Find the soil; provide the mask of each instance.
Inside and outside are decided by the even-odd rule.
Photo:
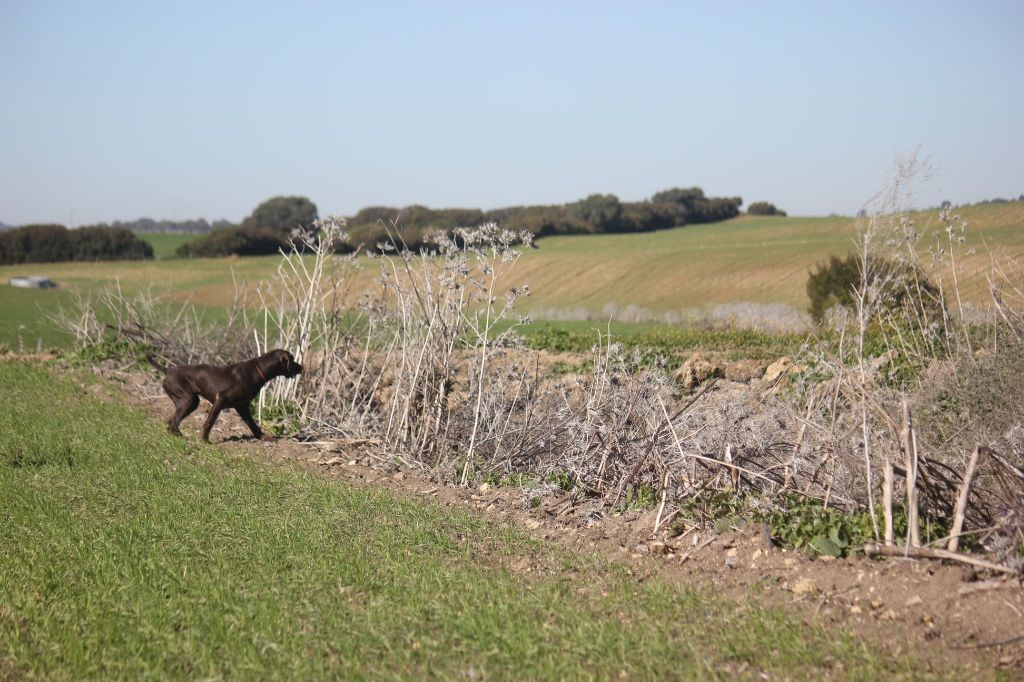
[[[354,441],[323,441],[304,443],[289,439],[257,442],[234,412],[224,412],[214,428],[210,439],[233,452],[266,461],[289,461],[354,486],[370,486],[452,507],[472,508],[496,520],[515,524],[533,535],[578,550],[626,562],[638,580],[661,579],[714,592],[730,599],[779,607],[809,623],[833,628],[870,641],[895,654],[910,652],[933,672],[941,673],[953,664],[985,675],[1001,669],[1012,677],[1024,674],[1024,589],[1018,579],[1008,579],[962,564],[923,559],[848,557],[811,559],[802,553],[775,547],[763,525],[717,533],[710,529],[663,530],[654,535],[656,509],[615,512],[599,500],[565,492],[552,485],[533,489],[487,485],[469,488],[451,487],[378,456]],[[161,421],[168,416],[170,405],[152,375],[106,370],[102,374],[119,381],[135,403],[141,402]],[[209,406],[205,404],[181,426],[190,440],[196,440]]]

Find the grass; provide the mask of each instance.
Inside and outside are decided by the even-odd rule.
[[[0,287],[0,347],[22,352],[33,352],[37,350],[68,346],[72,340],[71,336],[50,323],[49,316],[56,314],[61,306],[69,305],[74,298],[70,292],[60,289],[24,289],[12,287],[2,283]]]
[[[728,360],[750,359],[773,360],[784,355],[795,355],[808,338],[802,334],[771,334],[751,330],[729,329],[692,329],[660,323],[604,323],[593,321],[560,321],[556,322],[538,322],[523,326],[518,331],[528,347],[557,352],[588,352],[602,338],[605,342],[610,331],[613,340],[626,347],[650,351],[669,359],[670,366],[678,365],[696,350],[713,351]]]
[[[136,236],[151,245],[154,251],[154,255],[156,259],[164,259],[175,258],[175,254],[177,247],[184,243],[201,237],[203,235],[196,233],[167,233],[145,232],[136,232]]]
[[[779,612],[653,581],[639,583],[616,564],[573,555],[467,513],[395,497],[378,490],[356,490],[290,466],[272,466],[168,436],[153,420],[102,395],[108,390],[89,375],[62,378],[41,365],[0,362],[6,408],[0,414],[0,546],[4,547],[0,586],[0,678],[256,678],[260,679],[361,678],[581,679],[585,678],[702,679],[765,672],[774,677],[846,676],[863,679],[921,673],[912,660],[888,658],[845,636],[794,622]],[[511,569],[523,560],[534,570]]]

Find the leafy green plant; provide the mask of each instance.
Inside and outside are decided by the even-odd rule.
[[[655,506],[657,497],[654,488],[646,484],[636,486],[630,484],[626,486],[623,500],[620,505],[620,511],[627,511],[645,509]]]
[[[260,414],[262,425],[269,432],[277,436],[291,435],[298,431],[301,426],[301,410],[295,402],[288,400],[277,400],[265,403]]]
[[[571,491],[575,486],[575,482],[569,472],[565,471],[559,471],[549,474],[548,481],[557,485],[564,491]]]
[[[148,344],[131,341],[121,337],[109,336],[99,343],[88,345],[66,353],[61,356],[63,360],[75,365],[93,365],[103,360],[114,359],[129,363],[133,366],[149,366],[145,356],[153,350]]]

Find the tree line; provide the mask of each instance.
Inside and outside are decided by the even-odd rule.
[[[740,215],[741,197],[707,197],[700,187],[676,188],[656,193],[648,200],[637,202],[622,202],[615,194],[595,194],[568,204],[515,206],[485,211],[478,209],[433,209],[418,205],[401,208],[375,206],[362,209],[348,221],[351,245],[372,250],[378,242],[397,238],[413,249],[422,246],[430,233],[490,222],[511,228],[528,230],[536,238],[557,235],[643,232],[682,226],[687,224],[719,222]]]
[[[348,221],[350,240],[338,250],[375,250],[380,242],[398,241],[415,250],[425,245],[431,233],[492,222],[508,228],[529,230],[535,238],[558,235],[643,232],[700,223],[720,222],[738,216],[743,202],[740,197],[708,197],[700,187],[666,189],[640,202],[623,202],[613,194],[593,194],[577,201],[558,205],[526,205],[487,210],[463,208],[433,209],[418,204],[401,208],[375,206],[362,209]],[[226,221],[187,220],[178,222],[145,218],[134,221],[100,224],[69,231],[58,225],[31,226],[4,232],[4,245],[0,247],[0,263],[152,257],[152,249],[141,240],[127,238],[134,232],[179,231],[205,234],[178,247],[178,257],[208,257],[273,254],[287,247],[295,231],[312,231],[319,214],[315,203],[302,196],[278,196],[263,202],[237,226]],[[767,215],[786,215],[767,202],[756,202],[750,210]]]
[[[126,229],[132,232],[154,233],[208,233],[214,230],[229,228],[234,225],[228,220],[217,220],[210,222],[202,218],[179,221],[163,220],[156,220],[149,218],[140,218],[134,221],[115,221],[111,223],[98,223],[90,227],[105,227]]]
[[[85,227],[72,230],[57,224],[39,224],[0,231],[0,264],[34,263],[76,261],[153,259],[152,247],[127,229],[107,227]]]
[[[739,215],[742,201],[741,197],[707,197],[700,187],[661,191],[648,200],[639,202],[621,202],[614,194],[594,194],[578,201],[560,205],[515,206],[486,211],[468,208],[432,209],[418,204],[401,208],[378,206],[365,207],[348,220],[349,243],[337,245],[340,250],[375,250],[381,242],[398,241],[415,250],[425,245],[430,234],[490,222],[511,228],[529,230],[536,238],[555,235],[641,232],[681,226],[685,224],[719,222]],[[270,254],[287,245],[294,229],[309,230],[317,218],[317,208],[307,197],[274,197],[259,206],[240,225],[218,230],[178,247],[177,254],[183,257],[214,257],[231,254],[246,255]]]

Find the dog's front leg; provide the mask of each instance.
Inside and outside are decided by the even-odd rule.
[[[202,435],[203,441],[209,443],[209,434],[220,413],[225,408],[225,401],[221,396],[217,396],[217,398],[214,402],[210,413],[204,425]]]
[[[259,426],[254,419],[251,413],[249,402],[242,405],[235,406],[236,411],[250,429],[254,437],[258,439],[264,438],[264,435]]]

